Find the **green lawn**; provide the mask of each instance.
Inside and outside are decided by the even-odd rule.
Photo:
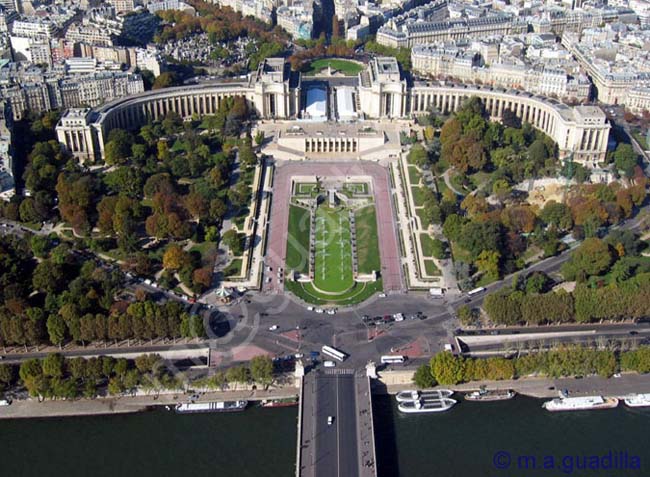
[[[425,196],[424,187],[426,186],[415,186],[410,189],[412,189],[412,193],[414,204],[416,207],[421,206],[423,206],[425,201]]]
[[[296,194],[299,195],[311,196],[313,190],[317,187],[317,183],[300,183],[296,184]]]
[[[646,136],[641,134],[641,132],[637,130],[633,131],[632,130],[632,135],[643,149],[646,150],[648,149],[648,145],[646,140]]]
[[[436,185],[439,193],[441,197],[444,197],[446,192],[450,190],[449,189],[443,178],[436,178]]]
[[[416,167],[412,166],[409,166],[408,169],[409,178],[411,183],[411,185],[416,186],[418,185],[420,181],[421,175],[419,171]]]
[[[290,205],[289,210],[288,236],[287,247],[286,266],[287,270],[294,270],[300,273],[308,273],[309,253],[310,217],[309,210],[295,205]]]
[[[433,239],[430,235],[426,233],[422,233],[420,236],[422,248],[422,252],[425,257],[433,257]]]
[[[353,279],[350,224],[347,210],[335,209],[320,206],[316,210],[315,253],[315,265],[314,284],[318,289],[332,293],[341,293],[351,288],[354,283]]]
[[[216,242],[211,242],[208,241],[196,244],[191,247],[190,252],[196,251],[200,253],[203,260],[207,259],[210,255],[216,252]]]
[[[303,74],[308,75],[313,75],[330,66],[335,70],[342,73],[347,76],[356,76],[363,68],[363,66],[348,60],[329,58],[319,59],[314,61],[309,65],[309,69]]]
[[[302,283],[290,281],[285,282],[286,289],[305,301],[317,305],[327,304],[344,305],[350,305],[360,303],[366,300],[376,293],[382,292],[383,288],[382,282],[380,278],[377,282],[355,283],[352,288],[341,294],[334,297],[322,294],[309,283]]]
[[[375,206],[371,205],[363,208],[356,211],[355,217],[357,240],[357,249],[358,267],[359,273],[369,273],[381,270],[377,230],[377,223]]]
[[[424,260],[426,274],[430,276],[432,275],[436,276],[437,275],[441,275],[440,271],[433,260]]]
[[[346,183],[344,186],[344,190],[351,192],[354,195],[366,195],[368,192],[368,187],[367,183]]]
[[[424,209],[418,209],[417,208],[416,213],[421,220],[422,228],[426,229],[430,226],[430,221],[426,215]]]
[[[227,267],[223,269],[223,276],[226,277],[237,276],[241,273],[242,263],[242,259],[238,258],[232,260],[232,261]]]

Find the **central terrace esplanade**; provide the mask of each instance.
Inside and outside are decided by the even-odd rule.
[[[488,87],[420,82],[409,83],[401,72],[396,59],[389,57],[373,58],[350,86],[333,88],[324,81],[320,88],[333,89],[333,94],[327,94],[325,108],[319,105],[319,114],[314,116],[314,106],[308,104],[309,98],[318,97],[322,103],[323,95],[308,94],[303,89],[300,72],[291,72],[288,62],[281,58],[267,58],[247,80],[237,82],[219,81],[152,91],[110,102],[96,109],[71,109],[64,114],[56,128],[58,140],[81,161],[94,161],[103,157],[105,139],[112,128],[135,129],[172,111],[184,118],[214,114],[225,97],[243,96],[261,119],[293,120],[297,123],[332,122],[338,119],[336,94],[344,94],[354,100],[345,102],[354,110],[345,111],[346,123],[361,122],[365,119],[378,120],[386,119],[405,120],[434,108],[445,113],[457,111],[466,99],[476,96],[482,99],[493,120],[499,120],[506,109],[553,138],[558,145],[561,158],[572,154],[574,160],[592,168],[605,159],[610,127],[602,110],[595,106],[569,106],[555,100],[515,90],[506,91]],[[321,141],[316,137],[304,140],[304,152],[312,153]],[[348,143],[335,142],[331,152],[336,153],[342,146],[347,153]],[[286,126],[278,123],[278,129]]]

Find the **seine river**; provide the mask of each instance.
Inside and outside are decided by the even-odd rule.
[[[380,477],[553,476],[650,476],[650,448],[647,444],[650,425],[650,410],[632,410],[622,407],[614,410],[573,413],[549,413],[540,408],[541,401],[518,397],[511,401],[498,403],[462,403],[445,414],[399,416],[392,398],[377,395],[373,398]],[[297,408],[252,408],[243,413],[225,414],[178,415],[162,410],[133,415],[0,421],[0,466],[3,476],[33,477],[54,476],[118,476],[159,477],[176,476],[291,477],[294,471]],[[636,470],[633,459],[638,456],[640,469]]]

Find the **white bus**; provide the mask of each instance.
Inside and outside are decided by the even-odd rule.
[[[471,296],[476,295],[486,290],[486,288],[484,287],[478,287],[468,292],[468,295]]]
[[[406,359],[405,356],[395,355],[384,355],[386,356],[381,356],[381,363],[384,364],[400,364],[404,363]]]
[[[342,362],[346,359],[347,355],[344,353],[332,347],[325,345],[324,345],[321,350],[322,354],[323,354],[330,357]]]

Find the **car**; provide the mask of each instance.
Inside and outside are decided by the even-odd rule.
[[[294,353],[294,358],[297,359],[303,358],[303,354],[301,353],[296,353],[295,355]]]
[[[387,323],[390,322],[394,321],[394,319],[393,317],[389,315],[385,315],[383,318],[383,321]]]
[[[385,293],[381,293],[377,296],[380,298],[386,298],[387,295]]]
[[[336,310],[334,309],[329,309],[325,312],[329,315],[333,315],[336,314]]]
[[[279,326],[277,325],[271,325],[273,326],[269,327],[269,331],[275,331],[279,329]]]
[[[307,309],[309,311],[313,311],[314,309],[314,307],[312,306],[308,306]]]
[[[621,374],[620,373],[617,373],[613,374],[613,377],[616,378],[620,378],[621,376]]]
[[[324,310],[320,308],[316,308],[314,311],[317,313],[321,314],[324,313]]]
[[[332,425],[334,420],[334,417],[332,416],[328,416],[327,421],[328,426]]]
[[[629,334],[632,335],[636,335],[639,333],[636,331],[630,331]]]
[[[272,280],[272,278],[271,277],[267,277],[266,279],[266,283],[270,283]]]
[[[368,315],[363,315],[362,317],[362,321],[365,322],[367,322],[371,320],[370,316]]]
[[[404,321],[404,315],[401,313],[396,313],[398,314],[394,314],[393,317],[396,322],[399,322]]]
[[[331,368],[336,367],[336,363],[334,361],[328,360],[326,361],[323,362],[324,367]]]

